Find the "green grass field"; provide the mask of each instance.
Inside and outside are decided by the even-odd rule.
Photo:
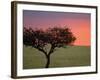
[[[50,60],[51,58],[50,67],[49,65],[50,69],[52,67],[68,67],[83,66],[87,66],[91,65],[90,62],[91,64],[90,59],[90,47],[88,46],[68,46],[70,47],[62,48],[58,48],[57,51],[56,51],[53,53],[51,55]],[[44,68],[46,63],[46,59],[44,54],[36,49],[32,48],[33,47],[28,47],[24,46],[23,61],[23,69],[29,69],[40,68]]]

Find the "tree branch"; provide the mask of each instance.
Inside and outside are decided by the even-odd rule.
[[[48,54],[48,56],[52,53],[54,52],[55,46],[53,45],[51,45],[51,48]]]
[[[33,47],[35,48],[42,52],[47,56],[47,52],[43,49],[39,47]]]

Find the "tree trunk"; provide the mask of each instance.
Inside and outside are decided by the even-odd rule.
[[[47,63],[46,64],[45,68],[49,68],[50,62],[50,56],[52,52],[53,54],[54,46],[52,46],[48,54],[46,54]]]
[[[47,57],[46,55],[47,62],[45,68],[49,68],[50,60],[50,55],[48,55]]]

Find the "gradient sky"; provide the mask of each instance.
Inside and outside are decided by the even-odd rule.
[[[43,29],[50,27],[59,26],[63,27],[66,26],[70,28],[74,35],[77,39],[74,44],[75,45],[79,45],[83,46],[81,45],[86,46],[90,46],[90,34],[91,30],[90,32],[91,20],[90,22],[91,18],[91,15],[88,13],[75,13],[71,12],[73,13],[69,12],[57,12],[43,11],[23,10],[23,21],[24,27],[40,28],[44,28]]]

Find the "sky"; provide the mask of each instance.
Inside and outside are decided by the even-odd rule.
[[[91,32],[90,34],[91,30],[90,32],[91,26],[91,15],[88,13],[81,13],[65,12],[59,12],[45,11],[41,11],[27,10],[23,10],[23,23],[24,27],[39,28],[45,29],[49,27],[59,26],[63,27],[67,26],[66,27],[70,28],[72,33],[73,33],[76,38],[76,42],[75,40],[74,45],[86,46],[90,46],[91,42],[90,44]]]

